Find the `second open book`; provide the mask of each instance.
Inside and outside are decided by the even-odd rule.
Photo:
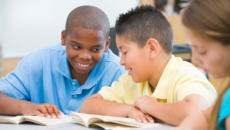
[[[139,128],[152,127],[156,127],[161,125],[159,123],[149,124],[151,123],[147,124],[140,123],[134,120],[135,119],[127,118],[118,117],[106,116],[96,115],[80,113],[72,112],[71,111],[70,115],[77,117],[81,120],[77,123],[79,123],[85,126],[85,127],[89,127],[89,125],[94,124],[102,127],[103,128],[108,129],[112,129],[117,127],[126,128]]]

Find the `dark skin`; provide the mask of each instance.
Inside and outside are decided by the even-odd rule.
[[[66,50],[70,66],[71,75],[73,79],[77,79],[80,85],[83,85],[86,81],[89,75],[92,70],[101,60],[103,56],[104,52],[108,52],[110,40],[109,36],[106,40],[104,34],[102,31],[92,30],[80,28],[74,28],[68,36],[66,38],[65,31],[64,29],[62,32],[62,40],[61,45],[66,46]],[[86,67],[81,67],[81,65],[85,66]]]
[[[108,52],[109,45],[110,41],[110,37],[105,38],[105,36],[103,32],[99,30],[93,30],[78,28],[74,28],[71,33],[66,36],[65,30],[62,31],[61,35],[61,44],[66,47],[67,56],[69,61],[69,65],[72,78],[78,80],[79,84],[82,85],[85,83],[89,75],[92,70],[101,60],[103,56],[104,52]],[[7,94],[0,92],[0,115],[18,115],[22,114],[26,116],[39,116],[49,118],[61,118],[61,114],[63,114],[56,105],[48,104],[49,103],[41,104],[33,103],[28,101],[20,100],[9,97]]]

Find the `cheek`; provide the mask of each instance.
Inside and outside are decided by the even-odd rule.
[[[138,66],[138,61],[139,59],[137,55],[132,53],[130,53],[126,55],[125,58],[125,63],[131,67],[132,68]]]
[[[69,58],[72,58],[76,56],[77,54],[78,53],[74,50],[73,50],[71,46],[66,46],[66,52]]]
[[[210,69],[217,69],[217,68],[220,64],[222,60],[222,56],[218,53],[213,51],[214,52],[210,52],[204,59],[205,62],[206,60],[206,65],[210,67]]]
[[[93,53],[92,51],[91,55],[93,60],[97,62],[100,62],[101,58],[102,59],[104,52],[105,51],[101,51],[97,53]]]
[[[207,57],[206,55],[206,59],[203,61],[205,61],[204,64],[204,68],[208,70],[208,73],[210,77],[215,78],[219,78],[224,76],[228,70],[226,68],[225,60],[224,56],[223,56],[218,52],[211,52]]]

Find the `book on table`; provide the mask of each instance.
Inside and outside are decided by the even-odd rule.
[[[8,116],[0,117],[0,123],[10,123],[19,124],[23,122],[27,121],[42,125],[52,125],[59,124],[72,121],[77,120],[78,120],[77,118],[70,116],[62,115],[62,117],[60,118],[51,119],[49,118],[37,116]]]
[[[96,115],[80,113],[75,112],[71,112],[70,115],[71,116],[64,115],[60,118],[51,119],[49,118],[37,116],[4,116],[0,117],[0,123],[10,123],[19,124],[23,122],[27,121],[38,124],[47,126],[50,125],[54,125],[63,123],[68,122],[75,122],[80,124],[86,127],[88,127],[92,125],[96,125],[101,127],[105,129],[124,128],[136,128],[155,127],[162,125],[158,123],[150,124],[149,122],[148,124],[140,123],[130,118],[116,117],[108,116]]]
[[[89,127],[91,125],[96,125],[101,127],[105,129],[123,128],[139,128],[156,127],[161,126],[161,124],[157,123],[152,123],[154,124],[148,123],[149,124],[140,123],[136,121],[135,120],[130,118],[116,117],[108,116],[96,115],[80,113],[75,112],[71,112],[70,115],[74,116],[78,118],[79,118],[78,123],[79,123],[85,126],[85,127]]]

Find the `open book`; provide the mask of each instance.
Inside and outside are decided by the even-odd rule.
[[[78,119],[75,118],[70,116],[62,115],[62,118],[49,119],[49,118],[37,116],[15,116],[17,117],[5,116],[4,118],[0,118],[0,123],[13,123],[18,124],[22,122],[27,121],[43,125],[53,125],[62,123],[71,121],[76,120]]]
[[[105,129],[113,129],[118,127],[121,128],[140,128],[151,127],[155,127],[162,126],[158,123],[150,124],[149,122],[148,124],[140,123],[138,122],[133,119],[129,118],[115,117],[110,116],[106,116],[96,115],[80,113],[72,112],[71,111],[70,115],[77,117],[81,120],[77,123],[79,123],[85,126],[86,127],[90,127],[88,126],[94,124],[99,126]]]

